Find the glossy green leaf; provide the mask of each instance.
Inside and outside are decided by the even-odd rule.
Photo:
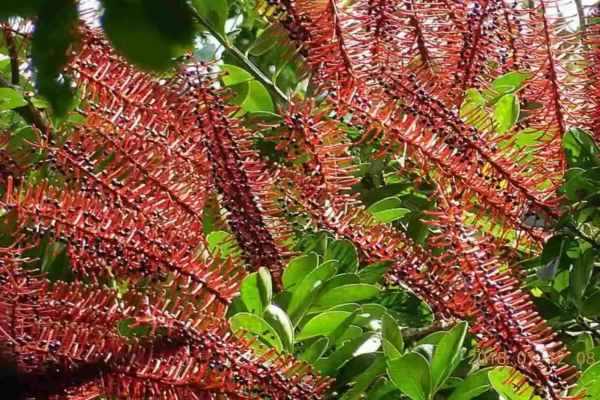
[[[211,254],[215,255],[218,250],[220,257],[224,258],[228,256],[233,255],[239,252],[235,238],[230,233],[223,231],[215,231],[208,234],[207,239],[208,249]]]
[[[27,105],[27,102],[22,95],[22,94],[15,90],[10,88],[0,88],[0,111],[10,110]]]
[[[273,294],[273,290],[271,276],[269,270],[264,267],[260,267],[257,273],[258,273],[257,280],[257,284],[259,291],[261,302],[265,307],[271,303]]]
[[[398,197],[389,197],[382,200],[378,201],[367,208],[366,211],[372,214],[396,208],[400,208],[402,205],[402,203]]]
[[[373,215],[374,219],[378,222],[389,223],[400,219],[412,211],[405,208],[397,208],[375,213]]]
[[[298,257],[293,259],[289,262],[282,275],[282,280],[284,288],[289,289],[296,285],[318,266],[318,257],[316,253],[310,253],[310,254]]]
[[[569,274],[569,291],[571,299],[579,310],[581,307],[584,293],[590,281],[594,267],[594,261],[593,257],[594,253],[592,249],[588,249],[581,254],[578,258],[576,258]]]
[[[594,364],[584,371],[577,381],[577,386],[574,391],[575,393],[578,389],[582,389],[590,385],[595,381],[600,380],[600,361]]]
[[[253,80],[246,83],[249,85],[249,91],[244,101],[241,105],[242,109],[248,112],[274,112],[274,107],[272,99],[267,89],[261,83],[256,80]]]
[[[402,354],[404,347],[404,343],[402,334],[399,326],[395,319],[386,313],[382,318],[382,329],[381,327],[382,337],[385,339],[391,344],[392,344],[399,354]],[[395,359],[386,350],[384,345],[384,351],[391,359]]]
[[[305,299],[317,284],[321,285],[326,281],[335,275],[338,269],[338,262],[334,261],[330,261],[325,263],[324,263],[308,274],[298,285],[294,292],[287,310],[288,315],[293,316],[298,310],[302,302],[305,302],[304,306],[307,307]]]
[[[581,311],[582,315],[589,318],[594,318],[600,316],[600,291],[597,291],[585,299],[582,306]]]
[[[377,295],[381,291],[374,285],[359,283],[361,284],[352,284],[336,287],[328,291],[321,295],[314,306],[324,309],[348,302],[358,302],[370,299]]]
[[[359,375],[355,382],[349,390],[342,396],[342,400],[359,400],[364,393],[369,387],[375,378],[385,373],[387,364],[385,358],[380,358],[367,368],[363,373]]]
[[[283,345],[279,336],[275,329],[262,318],[260,316],[248,313],[239,313],[228,319],[231,325],[231,329],[234,331],[241,329],[245,329],[251,334],[248,334],[249,337],[258,336],[264,344],[265,343],[279,351],[283,351]]]
[[[227,0],[192,0],[192,5],[196,10],[217,32],[223,36],[225,36],[225,25],[228,15],[228,4]]]
[[[335,240],[328,244],[325,253],[325,261],[332,260],[338,260],[340,264],[339,272],[355,272],[358,267],[358,256],[355,247],[348,240]]]
[[[299,342],[320,335],[327,336],[339,326],[351,313],[344,311],[330,311],[321,313],[320,313],[315,317],[308,321],[302,328],[296,337],[296,341]]]
[[[433,357],[431,368],[431,373],[434,390],[441,387],[444,381],[449,377],[453,370],[457,358],[460,357],[461,351],[466,334],[468,325],[466,322],[461,322],[448,331],[438,344]]]
[[[506,400],[541,400],[539,396],[532,396],[533,388],[529,386],[525,382],[526,391],[524,387],[516,388],[516,384],[521,380],[522,376],[520,373],[515,373],[512,367],[503,366],[501,367],[497,367],[490,371],[488,375],[491,384],[497,392],[499,394]],[[512,373],[514,379],[509,383],[504,383]]]
[[[385,274],[391,267],[394,263],[391,261],[384,261],[371,264],[366,267],[359,270],[358,275],[361,280],[360,282],[373,284],[379,282]]]
[[[345,343],[338,349],[326,358],[322,358],[315,363],[315,370],[316,370],[325,375],[332,376],[340,368],[353,357],[357,355],[357,351],[366,343],[375,338],[375,334],[372,332],[363,334],[359,337]]]
[[[36,84],[39,94],[45,97],[51,103],[54,118],[64,118],[72,108],[75,101],[74,92],[69,75],[65,73],[64,68],[69,58],[68,50],[77,44],[79,36],[77,35],[79,21],[77,3],[72,1],[52,0],[45,0],[39,9],[31,43],[31,59],[36,71]]]
[[[467,376],[463,383],[459,384],[448,399],[449,400],[469,400],[474,398],[488,390],[491,386],[488,374],[493,369],[489,368],[483,368]]]
[[[241,297],[247,309],[250,313],[262,316],[265,309],[269,304],[265,295],[264,290],[259,287],[262,285],[259,271],[246,276],[242,282],[241,289]]]
[[[194,19],[187,0],[140,0],[142,5],[142,10],[149,23],[154,26],[167,41],[184,46],[190,46],[195,36]]]
[[[415,353],[409,353],[389,363],[388,374],[396,386],[405,394],[413,400],[429,400],[432,389],[431,375],[429,366],[425,358],[419,354]]]
[[[271,326],[272,326],[277,333],[283,345],[283,349],[291,353],[294,347],[294,328],[290,319],[285,312],[275,305],[271,304],[264,309],[263,316],[264,320]]]
[[[277,30],[274,26],[269,26],[268,28],[261,32],[255,41],[251,46],[248,51],[251,55],[256,56],[260,56],[265,53],[275,45],[278,43],[279,37]]]
[[[349,273],[343,273],[335,276],[328,280],[323,286],[321,291],[321,295],[317,298],[316,302],[319,303],[321,297],[327,293],[334,288],[346,285],[353,284],[357,284],[361,283],[359,276],[357,274]]]
[[[329,341],[330,347],[338,345],[348,340],[352,340],[362,334],[362,330],[359,328],[358,335],[354,325],[352,325],[361,309],[357,309],[351,313],[339,324],[328,334]]]
[[[310,364],[314,364],[325,352],[329,345],[329,339],[324,337],[314,342],[311,346],[298,357],[298,361],[305,361]]]
[[[492,86],[496,89],[502,87],[512,87],[515,91],[522,88],[526,80],[532,77],[534,75],[530,72],[526,72],[517,71],[508,73],[497,78],[492,82]]]
[[[236,85],[242,83],[248,82],[254,79],[252,75],[244,69],[234,65],[225,64],[219,66],[225,73],[221,76],[221,80],[222,80],[225,86],[231,86]]]
[[[510,94],[502,97],[495,106],[493,114],[493,117],[496,124],[496,133],[502,134],[510,131],[518,119],[520,111],[520,106],[518,98],[514,95]]]
[[[141,1],[133,1],[123,2],[119,0],[103,0],[104,11],[101,20],[104,31],[113,46],[131,62],[153,70],[162,71],[166,70],[174,65],[174,58],[184,52],[184,46],[180,43],[175,42],[166,37],[161,30],[148,18]]]
[[[579,128],[573,127],[562,137],[562,147],[569,167],[579,167],[585,170],[600,165],[598,158],[600,150],[592,136],[586,131]]]

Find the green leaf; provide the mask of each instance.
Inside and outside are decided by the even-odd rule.
[[[355,272],[358,267],[358,256],[354,245],[347,240],[334,240],[333,242],[328,244],[325,254],[325,261],[334,260],[338,260],[340,264],[339,272]]]
[[[367,393],[366,400],[387,400],[394,397],[390,397],[392,392],[396,392],[398,391],[395,384],[393,382],[382,376],[377,379]]]
[[[215,231],[208,234],[207,239],[208,249],[211,254],[216,255],[216,252],[219,251],[220,257],[224,258],[238,252],[238,249],[236,239],[230,233],[223,231]]]
[[[264,267],[260,267],[258,271],[257,282],[259,292],[261,301],[264,307],[271,303],[272,299],[273,292],[271,276],[269,270]]]
[[[520,109],[519,99],[514,95],[510,94],[502,97],[495,106],[493,114],[493,117],[496,124],[496,133],[503,134],[511,130],[519,117]]]
[[[263,31],[262,31],[255,41],[248,50],[249,53],[254,56],[261,56],[274,46],[278,41],[278,33],[276,28],[272,25]]]
[[[466,119],[469,124],[474,124],[477,128],[481,124],[489,119],[486,112],[485,108],[486,104],[485,100],[481,94],[475,89],[469,89],[466,91],[466,95],[460,109],[460,116]]]
[[[310,364],[314,364],[325,352],[329,345],[329,339],[324,337],[320,338],[315,342],[305,351],[298,357],[298,361],[305,361]]]
[[[348,340],[351,340],[361,335],[363,330],[359,328],[352,325],[361,309],[360,309],[355,310],[342,321],[328,336],[330,342],[330,347],[336,346]],[[355,328],[358,328],[358,333],[357,333]]]
[[[461,354],[461,350],[466,335],[468,324],[465,322],[461,322],[448,331],[438,344],[433,357],[431,368],[431,372],[434,391],[441,387],[444,382],[451,374],[455,365],[456,360]]]
[[[225,28],[225,24],[227,20],[229,10],[228,9],[228,4],[227,0],[192,0],[192,5],[201,16],[220,34],[224,37],[226,37]]]
[[[526,383],[518,389],[514,387],[521,379],[523,376],[519,373],[514,371],[513,367],[503,366],[495,368],[488,373],[488,375],[490,382],[496,391],[506,400],[540,400],[540,396],[532,396],[533,392],[533,388]],[[513,378],[511,383],[504,383],[512,373]],[[525,386],[528,390],[523,390]]]
[[[187,0],[141,0],[143,11],[150,24],[157,28],[161,35],[169,42],[183,46],[191,46],[195,35],[194,20]]]
[[[55,117],[64,117],[71,108],[74,101],[74,91],[71,87],[71,81],[63,69],[68,60],[68,51],[72,46],[76,47],[78,39],[78,26],[79,20],[78,15],[77,2],[57,0],[46,0],[39,10],[31,45],[31,53],[32,63],[36,70],[36,85],[39,93],[50,101]]]
[[[410,210],[405,208],[401,208],[401,201],[396,197],[389,197],[375,203],[368,207],[366,211],[370,213],[374,216],[375,220],[379,222],[391,222],[401,218],[410,212]]]
[[[581,308],[582,304],[583,295],[588,285],[593,272],[594,264],[593,255],[594,253],[592,249],[587,249],[574,261],[573,266],[569,274],[569,284],[570,296],[573,302],[579,310]]]
[[[319,303],[320,297],[336,287],[352,284],[357,284],[361,283],[359,276],[357,274],[349,273],[342,273],[344,274],[339,274],[333,277],[326,282],[322,287],[320,296],[316,300],[317,303]]]
[[[395,319],[386,313],[382,318],[382,329],[381,327],[382,337],[385,339],[391,344],[392,344],[399,354],[402,354],[404,347],[403,337],[399,326]],[[394,359],[386,352],[386,348],[384,345],[384,352],[389,358]]]
[[[515,71],[506,74],[495,79],[492,83],[493,88],[496,89],[504,87],[512,87],[514,91],[516,91],[522,88],[525,81],[534,75],[530,72],[524,72]]]
[[[489,368],[483,368],[467,376],[463,383],[460,384],[452,393],[448,400],[469,400],[474,398],[488,390],[491,386],[488,374],[493,369]]]
[[[289,289],[296,285],[318,266],[318,257],[316,253],[310,253],[310,254],[298,257],[293,259],[289,262],[282,275],[282,281],[285,289]]]
[[[27,102],[22,95],[22,94],[15,90],[10,88],[0,88],[0,111],[4,111],[13,109],[27,105]]]
[[[359,270],[358,274],[361,280],[360,282],[373,284],[378,282],[393,265],[393,261],[381,261],[369,265],[363,269]]]
[[[184,47],[182,43],[176,42],[165,36],[162,30],[147,16],[141,1],[131,1],[125,2],[118,0],[103,0],[104,11],[101,20],[106,36],[114,47],[131,62],[156,71],[164,71],[174,66],[174,58],[184,52]],[[169,5],[165,3],[166,8]]]
[[[248,337],[257,336],[265,343],[279,351],[283,351],[283,345],[279,336],[275,329],[262,318],[257,315],[246,313],[238,313],[229,319],[232,331],[236,331],[240,329],[245,329],[249,332]]]
[[[402,203],[398,197],[389,197],[382,200],[378,201],[367,208],[366,211],[372,214],[387,210],[401,207]]]
[[[307,275],[298,285],[294,292],[287,310],[288,315],[293,316],[292,320],[296,321],[295,315],[304,301],[304,308],[311,306],[306,304],[306,299],[309,294],[316,287],[321,285],[336,274],[338,265],[338,262],[334,261],[330,261],[321,265]]]
[[[285,350],[291,353],[294,347],[294,329],[291,321],[285,312],[275,305],[271,304],[266,307],[263,314],[264,320],[276,330]]]
[[[357,355],[357,351],[364,345],[373,339],[377,339],[375,333],[371,332],[368,332],[343,344],[340,348],[333,352],[329,357],[318,360],[314,365],[315,369],[324,375],[333,376],[334,373],[353,357]]]
[[[263,292],[266,290],[260,287],[265,284],[261,282],[263,278],[259,274],[259,272],[249,274],[242,282],[241,289],[241,298],[246,306],[247,310],[251,313],[261,316],[266,308],[269,304],[271,298],[267,299],[267,294]]]
[[[226,64],[219,67],[226,72],[221,78],[225,86],[229,87],[236,92],[238,96],[234,104],[240,105],[242,109],[248,112],[265,112],[272,113],[274,109],[273,103],[270,95],[267,90],[260,82],[256,81],[252,75],[243,69],[233,65]]]
[[[576,167],[583,168],[584,170],[600,165],[598,158],[600,151],[593,137],[586,131],[579,128],[573,127],[562,137],[562,146],[569,167]]]
[[[578,380],[577,383],[576,389],[582,389],[590,385],[595,381],[600,379],[600,362],[597,362],[584,371]]]
[[[342,398],[342,400],[357,400],[361,399],[361,395],[367,390],[375,378],[376,378],[382,374],[385,373],[387,364],[385,358],[381,358],[377,360],[362,373],[358,377],[355,381],[354,385],[352,385],[351,389],[346,392]]]
[[[600,316],[600,291],[597,291],[585,299],[582,306],[581,311],[582,315],[589,318],[594,318]]]
[[[241,105],[242,109],[248,112],[274,112],[274,107],[273,102],[269,93],[267,89],[261,83],[256,80],[252,80],[247,83],[248,84],[249,90],[245,100]]]
[[[307,253],[314,252],[318,255],[323,257],[325,253],[327,245],[327,237],[328,237],[326,232],[321,232],[317,234],[312,234],[306,235],[301,239],[297,246],[297,250],[303,253]]]
[[[432,386],[430,369],[426,360],[422,355],[415,353],[409,353],[396,360],[390,362],[388,369],[388,374],[396,386],[405,394],[414,400],[429,400]]]
[[[386,223],[392,222],[402,218],[402,217],[411,212],[411,210],[404,208],[396,208],[392,209],[375,213],[374,212],[373,216],[377,222],[381,222]]]
[[[379,294],[380,289],[373,285],[359,283],[361,284],[352,284],[336,287],[324,293],[316,302],[315,307],[324,308],[329,308],[340,304],[362,301],[369,299]]]
[[[222,80],[225,86],[231,86],[236,85],[242,83],[248,82],[254,79],[252,75],[245,70],[241,68],[234,65],[224,64],[219,67],[226,73],[221,76],[221,80]]]
[[[326,312],[320,313],[315,317],[308,321],[302,328],[296,338],[296,343],[319,335],[327,336],[337,328],[344,320],[352,314],[350,312],[342,311],[330,311]]]

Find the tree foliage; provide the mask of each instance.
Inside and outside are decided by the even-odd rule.
[[[600,399],[600,354],[599,205],[600,25],[593,7],[579,17],[586,24],[571,32],[551,1],[305,0],[117,1],[25,0],[1,3],[0,94],[0,350],[3,388],[14,398],[190,398],[304,398],[449,400]]]

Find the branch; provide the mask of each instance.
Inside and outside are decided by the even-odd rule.
[[[27,105],[20,107],[14,109],[22,118],[30,124],[33,125],[43,133],[48,135],[50,132],[50,127],[46,121],[44,116],[40,110],[36,107],[33,104],[28,98],[25,98],[27,102]],[[22,92],[21,88],[12,84],[4,75],[0,74],[0,88],[10,88]]]
[[[19,67],[18,53],[12,34],[9,29],[5,26],[3,26],[4,35],[9,54],[10,63],[11,69],[11,80],[13,85],[18,85],[20,80]]]
[[[233,44],[225,37],[218,32],[213,26],[192,7],[190,6],[192,14],[196,20],[208,30],[212,36],[220,42],[226,49],[230,51],[236,60],[241,63],[250,74],[253,75],[256,80],[260,82],[274,95],[284,104],[287,103],[288,99],[286,95],[267,77]]]
[[[406,346],[417,342],[433,333],[440,331],[446,330],[452,327],[453,323],[445,320],[441,320],[436,322],[429,326],[421,328],[411,328],[403,329],[401,332]]]

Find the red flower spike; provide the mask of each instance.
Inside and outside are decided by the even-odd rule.
[[[243,398],[318,399],[330,383],[328,379],[310,375],[304,365],[290,358],[276,357],[272,354],[254,355],[245,339],[237,339],[227,333],[228,327],[221,319],[200,315],[189,302],[186,306],[175,306],[160,298],[154,299],[130,292],[123,299],[113,291],[78,284],[70,285],[58,282],[50,292],[46,282],[33,272],[21,270],[14,266],[0,270],[0,336],[3,342],[0,351],[3,357],[15,370],[16,387],[23,396],[82,399],[116,393],[132,398],[167,399],[200,399],[223,395]],[[119,333],[119,325],[124,321],[130,322],[129,328],[143,323],[151,328],[147,335],[128,339]]]
[[[124,279],[131,277],[156,277],[165,283],[170,273],[175,279],[169,284],[175,288],[180,285],[189,286],[186,295],[193,297],[201,306],[217,315],[223,315],[230,300],[236,293],[239,282],[232,274],[233,266],[228,262],[222,265],[206,264],[200,260],[193,247],[176,247],[168,239],[177,236],[178,226],[163,226],[159,229],[141,213],[121,208],[108,208],[104,202],[96,200],[90,195],[71,193],[51,187],[42,182],[35,187],[12,188],[12,180],[9,179],[5,196],[0,205],[17,216],[18,230],[15,235],[31,236],[34,240],[48,234],[55,240],[66,244],[72,266],[78,274],[93,276],[112,275]]]
[[[585,73],[570,67],[577,59],[581,59],[583,54],[578,54],[579,38],[577,34],[565,35],[565,27],[568,22],[566,18],[553,15],[551,10],[556,9],[559,2],[552,0],[533,0],[531,8],[515,9],[514,14],[521,22],[521,32],[516,38],[516,46],[521,49],[520,66],[524,71],[530,71],[534,74],[528,81],[520,97],[530,114],[522,121],[524,125],[539,130],[543,135],[536,140],[533,150],[536,158],[542,161],[551,175],[565,167],[560,140],[572,123],[586,120],[589,114],[585,113],[585,104],[589,101],[582,92]]]
[[[290,178],[284,186],[292,205],[313,217],[320,226],[347,240],[351,241],[369,262],[392,260],[394,264],[387,277],[390,283],[405,286],[424,299],[445,317],[462,319],[475,318],[476,322],[471,330],[483,351],[488,348],[493,353],[506,354],[507,363],[523,373],[527,382],[544,398],[563,399],[562,394],[577,375],[572,370],[556,366],[568,353],[561,343],[553,342],[555,336],[544,326],[545,322],[535,313],[533,304],[525,293],[520,291],[520,282],[499,258],[496,241],[489,235],[477,236],[478,230],[464,224],[463,210],[443,199],[437,211],[428,214],[436,218],[428,223],[434,227],[435,234],[430,239],[430,248],[439,250],[440,256],[435,256],[414,243],[403,234],[387,226],[375,223],[372,217],[357,208],[352,211],[334,196],[328,196],[324,190],[314,186],[308,177],[304,179],[290,171],[283,171],[282,175]]]
[[[239,126],[239,121],[231,116],[237,111],[236,107],[225,106],[224,99],[231,97],[231,92],[215,88],[213,84],[217,76],[210,68],[194,63],[183,65],[175,76],[162,82],[133,68],[118,58],[103,39],[92,31],[88,31],[84,47],[79,56],[72,62],[71,67],[79,76],[85,95],[100,104],[84,111],[87,118],[86,125],[75,138],[85,142],[74,144],[82,161],[78,161],[70,149],[64,159],[70,163],[76,162],[90,175],[90,167],[111,163],[102,172],[103,176],[96,175],[91,183],[105,191],[116,185],[122,202],[133,202],[142,198],[144,203],[152,207],[163,206],[162,219],[178,226],[187,226],[186,234],[203,241],[201,223],[207,183],[217,188],[223,206],[228,212],[228,223],[252,271],[264,266],[271,270],[277,283],[288,252],[283,242],[290,235],[285,221],[278,217],[268,176],[257,155],[249,146],[248,132]],[[126,181],[114,182],[114,178],[131,169],[133,173],[127,176]],[[90,161],[88,156],[98,152],[106,155]],[[99,135],[101,140],[80,139]],[[134,183],[138,175],[142,183]],[[132,186],[138,189],[131,194]]]
[[[506,148],[503,153],[498,152],[502,138],[493,136],[492,127],[477,129],[468,125],[457,113],[443,101],[444,96],[438,96],[443,87],[431,81],[422,68],[413,73],[410,65],[406,67],[394,62],[394,58],[402,49],[387,41],[378,46],[380,65],[372,65],[370,38],[372,27],[360,29],[361,14],[368,20],[369,6],[360,1],[333,16],[331,7],[327,8],[324,3],[297,1],[292,11],[306,21],[303,26],[312,39],[302,44],[309,50],[308,62],[315,70],[314,83],[329,95],[337,115],[352,114],[351,123],[367,132],[375,132],[362,139],[378,138],[382,146],[381,154],[389,154],[392,147],[400,143],[407,147],[405,152],[415,160],[422,170],[433,168],[444,180],[458,186],[456,191],[468,202],[474,195],[482,206],[481,210],[492,209],[491,218],[508,228],[522,231],[535,241],[542,242],[545,236],[541,229],[530,226],[527,218],[541,214],[552,219],[558,216],[551,206],[555,200],[554,190],[559,180],[554,180],[555,185],[547,185],[546,180],[560,174],[557,169],[552,176],[547,165],[518,166],[523,154]],[[452,14],[453,21],[459,20],[461,14],[456,10]],[[338,25],[327,24],[326,20],[336,20]],[[345,24],[352,24],[352,30],[345,31]],[[350,60],[343,62],[342,50]],[[292,6],[284,3],[279,9]]]
[[[326,117],[326,111],[319,111],[312,100],[290,105],[284,114],[284,132],[276,134],[277,149],[286,152],[287,160],[291,163],[296,163],[298,159],[302,158],[302,168],[305,175],[310,176],[314,187],[323,189],[328,195],[337,199],[345,199],[347,205],[355,204],[356,194],[351,194],[350,189],[361,180],[352,175],[358,170],[353,163],[354,157],[348,153],[349,143],[344,142],[346,136],[335,121]]]
[[[586,117],[581,122],[595,135],[596,141],[600,136],[600,48],[600,22],[586,27],[584,34],[584,42],[586,46],[586,50],[585,57],[587,62],[586,75],[587,83],[583,91],[583,96],[586,100],[586,105],[585,109]],[[600,8],[596,7],[592,12],[590,17],[596,17],[600,15]]]

